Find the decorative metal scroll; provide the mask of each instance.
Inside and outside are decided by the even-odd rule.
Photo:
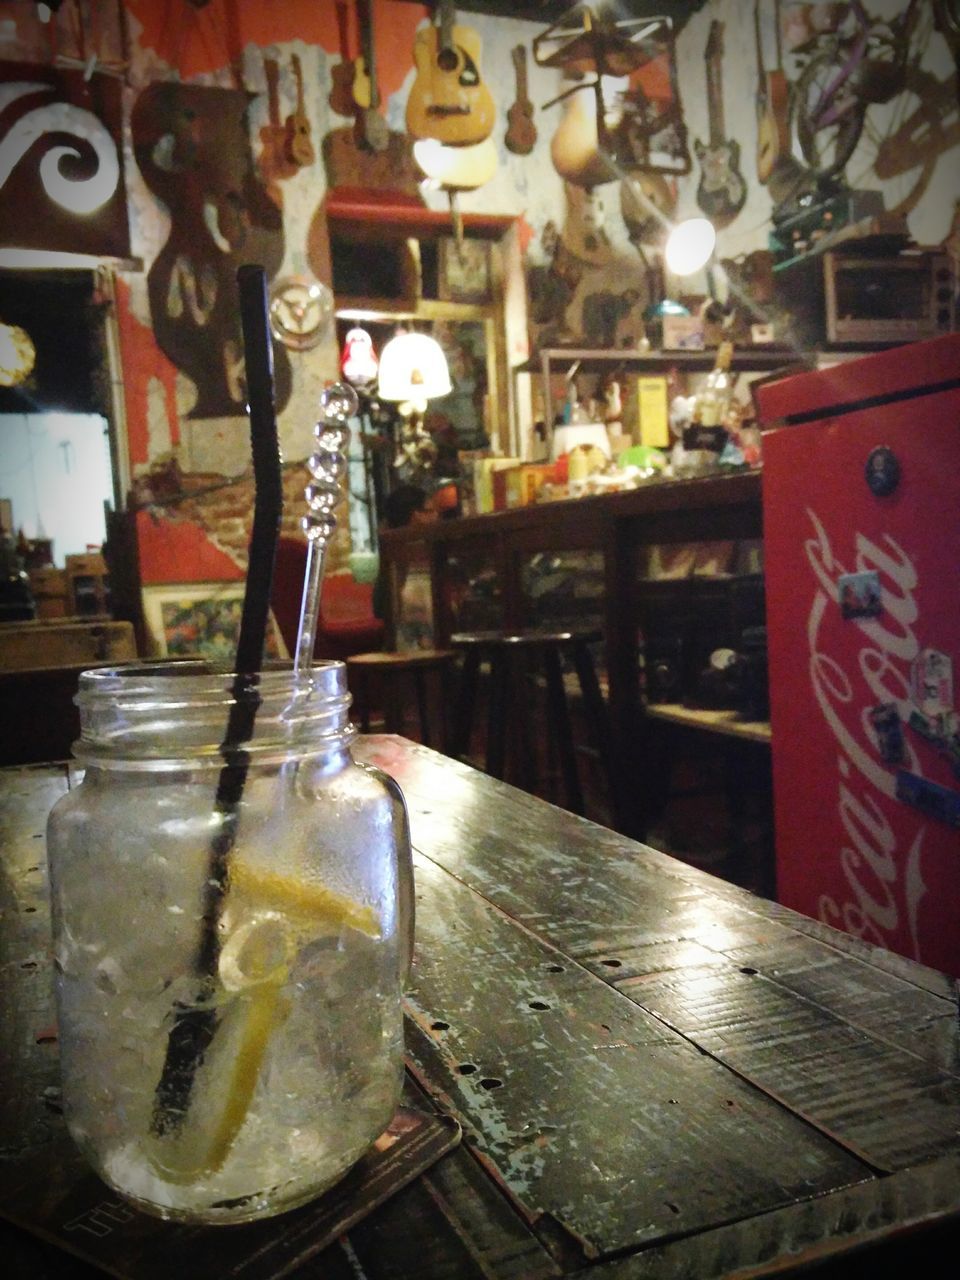
[[[0,247],[80,253],[103,257],[130,257],[130,242],[122,158],[121,81],[95,71],[87,77],[83,72],[23,63],[0,63]]]

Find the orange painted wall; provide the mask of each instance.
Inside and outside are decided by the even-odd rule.
[[[341,55],[335,0],[220,0],[213,0],[199,11],[184,0],[126,0],[126,9],[142,28],[138,43],[177,70],[182,80],[215,71],[238,60],[245,45],[252,43],[262,47],[296,41],[319,45],[332,55]],[[399,89],[412,64],[413,32],[430,10],[419,5],[386,0],[372,0],[375,63],[381,94],[387,96]],[[351,58],[358,56],[362,50],[354,3],[346,6]]]

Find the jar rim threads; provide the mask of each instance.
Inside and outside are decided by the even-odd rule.
[[[73,754],[81,764],[117,768],[182,768],[187,757],[192,765],[220,766],[224,761],[219,745],[230,707],[237,703],[234,672],[202,661],[100,667],[81,673],[75,704],[80,710],[81,736],[73,745]],[[248,755],[262,760],[284,753],[294,744],[320,751],[349,746],[357,734],[347,715],[351,702],[344,662],[323,660],[296,677],[289,663],[265,665],[250,691],[259,701],[253,735],[242,747]]]

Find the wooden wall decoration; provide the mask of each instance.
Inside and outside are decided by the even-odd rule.
[[[0,62],[0,247],[65,251],[104,257],[129,258],[130,242],[122,158],[121,82],[117,78],[94,71],[88,78],[80,71],[31,64]]]
[[[152,325],[158,346],[197,386],[197,400],[186,416],[195,419],[241,415],[244,408],[242,345],[236,282],[237,266],[252,262],[262,265],[269,279],[277,273],[284,256],[283,216],[256,172],[250,146],[247,111],[253,95],[238,89],[156,82],[142,92],[134,105],[131,123],[135,157],[148,187],[165,205],[171,218],[170,235],[147,274]],[[281,410],[289,398],[291,383],[289,359],[281,345],[274,348],[276,408]]]

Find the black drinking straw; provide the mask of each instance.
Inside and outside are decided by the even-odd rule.
[[[210,847],[209,868],[205,879],[201,931],[194,968],[199,981],[195,1000],[189,1005],[177,1003],[162,1072],[156,1088],[151,1128],[159,1136],[178,1130],[186,1116],[195,1077],[216,1030],[219,1015],[213,1001],[220,954],[219,924],[229,879],[229,855],[234,843],[249,761],[245,745],[253,735],[256,713],[260,704],[259,679],[262,664],[277,540],[282,512],[282,479],[275,413],[272,351],[268,319],[266,280],[262,266],[245,264],[237,272],[239,290],[255,488],[254,516],[249,547],[248,567],[234,670],[233,697],[220,753],[223,760],[215,798],[218,827]]]

